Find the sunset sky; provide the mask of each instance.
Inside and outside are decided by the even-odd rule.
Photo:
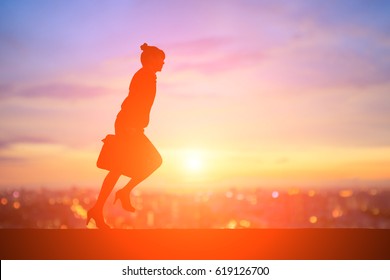
[[[161,152],[164,162],[162,167],[142,184],[151,187],[179,190],[225,186],[373,186],[390,184],[390,1],[349,0],[337,1],[298,0],[270,1],[263,0],[229,1],[27,1],[1,0],[0,9],[0,187],[99,187],[106,173],[95,166],[104,136],[115,131],[113,125],[123,99],[127,96],[130,79],[139,68],[140,45],[145,42],[159,47],[167,53],[164,69],[158,76],[157,96],[151,114],[151,122],[145,133]]]

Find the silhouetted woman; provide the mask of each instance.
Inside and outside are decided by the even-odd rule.
[[[162,164],[162,158],[154,146],[144,134],[144,129],[149,123],[149,119],[150,111],[154,101],[156,92],[156,72],[161,71],[164,63],[165,55],[163,51],[153,46],[149,46],[145,43],[141,47],[142,52],[141,57],[142,68],[136,72],[131,81],[129,88],[129,94],[122,104],[121,109],[117,116],[115,123],[115,137],[125,144],[119,145],[124,148],[121,152],[119,166],[110,169],[103,182],[96,204],[87,212],[87,226],[91,218],[94,219],[98,228],[110,228],[105,222],[103,216],[103,208],[107,199],[121,175],[126,175],[131,177],[129,183],[121,189],[116,192],[114,204],[119,199],[124,209],[128,211],[134,212],[135,210],[130,201],[130,194],[131,190],[156,170]],[[132,170],[132,175],[128,175],[122,171],[124,165],[129,165]]]

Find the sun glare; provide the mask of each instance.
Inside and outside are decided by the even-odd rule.
[[[184,162],[186,170],[190,172],[198,172],[202,170],[203,166],[203,161],[201,156],[200,153],[196,152],[190,152],[185,155],[185,157]]]

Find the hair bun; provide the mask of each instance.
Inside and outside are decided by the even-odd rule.
[[[141,50],[144,51],[149,47],[146,42],[145,44],[144,42],[144,44],[140,46]]]

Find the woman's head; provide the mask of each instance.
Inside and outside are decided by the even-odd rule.
[[[163,64],[164,64],[165,54],[162,50],[154,46],[150,46],[145,43],[140,47],[143,52],[141,54],[141,62],[143,66],[144,67],[148,68],[154,71],[154,72],[161,71]]]

